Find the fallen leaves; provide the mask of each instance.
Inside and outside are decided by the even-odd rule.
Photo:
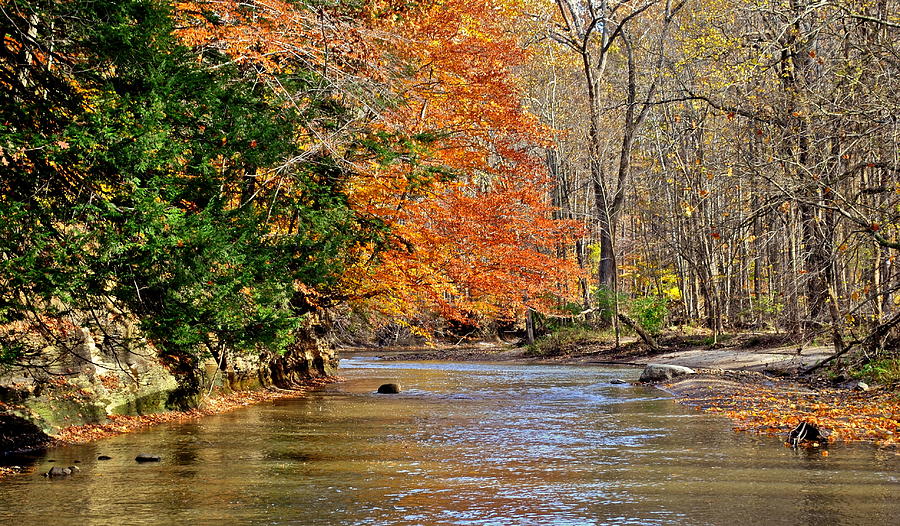
[[[813,392],[805,389],[797,389],[779,384],[766,385],[746,384],[731,389],[725,395],[717,394],[692,395],[681,401],[704,411],[723,415],[735,421],[734,430],[771,435],[785,435],[803,420],[829,432],[829,441],[854,442],[871,442],[881,447],[897,447],[900,443],[900,396],[895,392],[885,389],[862,392],[839,389],[820,389]]]

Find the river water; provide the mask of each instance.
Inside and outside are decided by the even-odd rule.
[[[344,382],[326,387],[302,399],[278,401],[186,423],[165,425],[80,446],[55,449],[35,460],[35,472],[0,481],[0,524],[107,525],[169,524],[418,525],[542,525],[659,524],[698,525],[785,524],[807,525],[898,524],[900,513],[900,456],[867,446],[832,446],[829,456],[782,447],[780,439],[732,432],[728,420],[700,414],[677,404],[655,389],[610,384],[613,378],[635,379],[637,372],[629,369],[438,362],[401,363],[354,357],[341,361]],[[39,476],[53,466],[68,466],[79,460],[80,472],[62,481]],[[400,395],[379,395],[374,392],[384,382],[398,382],[405,388]],[[140,452],[161,454],[161,463],[138,464],[132,459]],[[96,461],[98,455],[112,456],[112,460]]]

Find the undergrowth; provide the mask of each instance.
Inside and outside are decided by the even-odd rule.
[[[612,334],[610,329],[599,330],[584,326],[562,327],[538,339],[533,345],[529,345],[526,350],[526,356],[553,356],[565,354],[581,344],[585,344],[612,339]]]
[[[884,385],[896,385],[900,384],[900,357],[891,357],[871,361],[861,366],[850,371],[850,375],[855,378],[865,380]]]

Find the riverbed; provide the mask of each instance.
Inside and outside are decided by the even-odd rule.
[[[900,456],[866,445],[832,446],[827,453],[786,448],[778,438],[732,432],[730,421],[682,407],[658,389],[611,383],[615,379],[635,380],[640,371],[626,368],[435,362],[384,362],[362,355],[341,360],[342,381],[296,399],[287,399],[188,422],[161,425],[143,432],[52,450],[33,459],[33,472],[0,480],[0,524],[108,525],[131,524],[275,524],[320,525],[448,524],[545,525],[646,524],[711,525],[760,524],[894,524],[900,512]],[[51,466],[79,465],[80,471],[62,480],[41,477]],[[399,382],[404,390],[398,395],[376,395],[378,385]],[[137,464],[133,459],[139,453],[159,454],[160,463]]]

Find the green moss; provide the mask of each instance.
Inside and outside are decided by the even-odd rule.
[[[74,425],[81,425],[91,423],[98,423],[104,421],[106,417],[105,411],[92,400],[48,400],[44,398],[30,400],[25,406],[33,413],[38,416],[37,422],[44,432],[51,434],[62,428]]]

